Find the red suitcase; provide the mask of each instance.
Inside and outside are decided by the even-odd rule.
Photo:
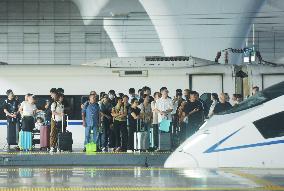
[[[47,126],[42,126],[40,129],[40,148],[49,148],[50,144],[50,136],[49,127]]]

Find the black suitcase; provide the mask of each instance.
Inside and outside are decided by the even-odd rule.
[[[171,133],[167,132],[159,132],[159,150],[162,151],[170,151],[172,149],[171,144],[172,140]]]
[[[64,129],[65,119],[63,116],[62,125],[62,132],[58,134],[58,147],[59,151],[67,151],[72,152],[72,143],[73,145],[72,133],[66,130],[65,132]],[[68,116],[66,116],[66,123],[68,123]]]
[[[18,129],[16,128],[20,128],[18,126],[20,125],[16,122],[9,121],[7,124],[7,144],[10,145],[16,145],[18,144],[17,137]]]

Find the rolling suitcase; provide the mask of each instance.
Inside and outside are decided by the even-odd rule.
[[[65,119],[67,124],[68,124],[68,117],[66,114],[66,120],[63,116],[62,123],[62,132],[58,134],[58,147],[59,151],[67,151],[72,152],[72,143],[73,145],[72,133],[66,130],[67,131],[64,131],[64,127]]]
[[[42,126],[40,129],[40,148],[49,148],[50,144],[50,136],[49,127],[47,126]]]
[[[32,132],[26,131],[22,131],[24,130],[20,131],[19,136],[19,144],[20,150],[27,151],[33,150],[32,149]]]
[[[149,136],[147,132],[143,131],[140,130],[145,128],[142,128],[142,120],[137,120],[137,128],[135,133],[134,131],[134,150],[139,151],[148,150],[150,146],[149,140]]]
[[[171,133],[167,132],[160,132],[159,135],[159,150],[162,151],[170,151],[171,149]]]

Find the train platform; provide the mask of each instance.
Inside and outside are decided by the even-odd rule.
[[[170,154],[170,152],[137,152],[133,153],[101,152],[93,153],[89,154],[84,152],[68,152],[54,153],[34,151],[32,152],[6,152],[2,151],[0,154],[0,166],[63,166],[84,166],[88,165],[95,166],[144,166],[162,166]]]

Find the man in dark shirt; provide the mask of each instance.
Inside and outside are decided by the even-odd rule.
[[[10,145],[17,145],[18,141],[18,134],[20,130],[20,126],[19,123],[20,119],[19,112],[18,113],[20,103],[15,98],[15,96],[12,90],[8,89],[6,93],[8,97],[5,101],[3,108],[4,108],[4,113],[6,114],[7,118],[7,138],[8,150],[10,149]]]
[[[188,118],[187,123],[187,128],[186,132],[187,136],[188,137],[195,133],[203,122],[204,117],[203,116],[203,107],[201,103],[196,98],[197,92],[193,91],[189,94],[190,98],[185,107],[183,113],[183,115],[187,117]]]
[[[219,97],[220,102],[217,103],[213,111],[214,114],[216,114],[224,112],[232,108],[232,105],[228,102],[226,101],[226,97],[224,93],[221,93]]]
[[[104,148],[102,149],[103,151],[104,152],[108,150],[108,146],[112,148],[114,147],[114,143],[113,132],[111,128],[110,128],[113,121],[111,114],[112,108],[112,106],[110,102],[107,94],[106,93],[103,97],[100,110],[102,118],[103,130],[104,139],[103,146]]]

